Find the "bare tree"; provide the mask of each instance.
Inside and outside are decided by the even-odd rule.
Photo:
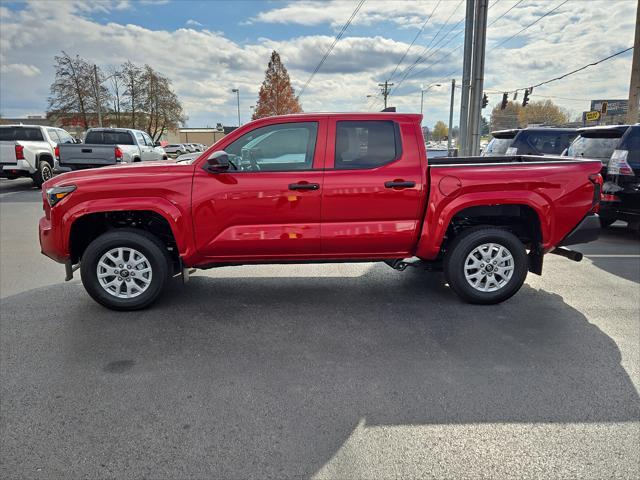
[[[84,127],[88,129],[89,123],[87,115],[91,96],[91,81],[89,77],[89,64],[79,56],[71,57],[63,50],[62,54],[54,57],[55,80],[50,89],[50,95],[48,105],[48,115],[58,117],[79,115]]]
[[[113,105],[112,110],[115,117],[116,127],[122,127],[121,117],[122,105],[122,100],[124,89],[124,80],[121,71],[115,67],[111,67],[109,70],[110,75],[111,95]]]
[[[136,128],[137,116],[143,108],[143,104],[144,86],[141,80],[143,71],[140,67],[128,61],[123,64],[121,69],[125,88],[123,96],[126,102],[130,116],[130,128]]]

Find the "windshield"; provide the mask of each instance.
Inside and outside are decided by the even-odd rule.
[[[85,141],[86,144],[95,144],[118,145],[134,145],[133,138],[129,132],[117,131],[105,131],[100,130],[96,131],[89,131],[86,136]]]
[[[609,160],[615,148],[619,141],[619,138],[602,138],[586,137],[578,136],[569,147],[567,153],[568,156],[577,157],[593,158],[607,161]]]
[[[0,127],[0,141],[44,141],[40,128],[26,127]]]
[[[504,155],[513,142],[514,138],[498,138],[494,137],[487,145],[485,151],[485,155]]]

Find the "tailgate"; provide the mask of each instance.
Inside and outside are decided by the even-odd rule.
[[[16,142],[12,141],[0,141],[0,165],[17,165],[17,161],[15,155],[15,148]]]
[[[116,164],[115,146],[111,145],[74,144],[73,144],[61,144],[59,147],[59,164],[62,166],[104,166]]]

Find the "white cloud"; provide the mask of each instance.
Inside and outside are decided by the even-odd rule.
[[[333,40],[333,35],[302,35],[282,40],[263,38],[252,42],[236,43],[222,33],[200,28],[181,28],[174,31],[154,30],[134,24],[101,24],[88,17],[92,11],[125,7],[121,1],[99,2],[74,0],[67,2],[36,2],[17,12],[1,6],[0,59],[2,66],[0,88],[0,108],[5,116],[45,110],[50,85],[54,78],[53,57],[63,49],[70,54],[78,54],[102,66],[118,65],[128,59],[136,63],[147,63],[170,78],[187,111],[192,126],[235,123],[235,95],[229,90],[240,87],[242,117],[246,120],[255,101],[271,51],[275,48],[280,53],[289,72],[295,89],[299,91]],[[501,90],[525,87],[553,77],[632,45],[635,19],[633,2],[620,2],[612,9],[608,1],[570,2],[502,47],[494,47],[552,8],[544,1],[525,1],[488,30],[485,89]],[[381,96],[368,99],[365,95],[378,93],[377,84],[389,76],[409,44],[393,39],[399,26],[421,25],[436,2],[377,2],[369,0],[356,20],[361,24],[387,21],[370,36],[344,36],[301,98],[305,111],[349,111],[381,108]],[[450,76],[460,79],[462,49],[455,50],[462,40],[462,34],[454,31],[414,71],[391,97],[389,102],[403,111],[420,111],[420,85],[442,80],[443,88],[430,90],[425,96],[425,123],[432,125],[436,120],[448,118]],[[630,72],[630,55],[625,55],[559,82],[535,90],[533,100],[539,95],[581,99],[626,97]],[[280,14],[290,23],[343,25],[356,3],[338,1],[325,4],[314,2],[296,2],[259,13],[253,21],[277,22]],[[443,2],[434,18],[435,25],[425,30],[400,67],[393,80],[397,85],[407,66],[414,61],[459,2]],[[558,104],[578,112],[588,108],[588,101],[555,99]],[[489,12],[490,23],[515,3],[500,1]],[[464,14],[464,2],[451,21],[456,23]],[[492,92],[489,97],[492,104],[499,101],[501,95]]]
[[[193,19],[190,19],[185,22],[185,25],[189,26],[198,27],[202,27],[203,25],[203,24]]]

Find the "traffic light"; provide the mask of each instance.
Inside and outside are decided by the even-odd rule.
[[[508,93],[506,92],[502,94],[504,95],[503,96],[501,104],[500,109],[503,110],[507,107],[508,99]]]
[[[488,98],[486,94],[483,94],[482,103],[482,108],[484,109],[488,104]]]
[[[530,91],[529,89],[525,89],[525,90],[522,102],[522,107],[525,107],[529,102],[529,97]]]

